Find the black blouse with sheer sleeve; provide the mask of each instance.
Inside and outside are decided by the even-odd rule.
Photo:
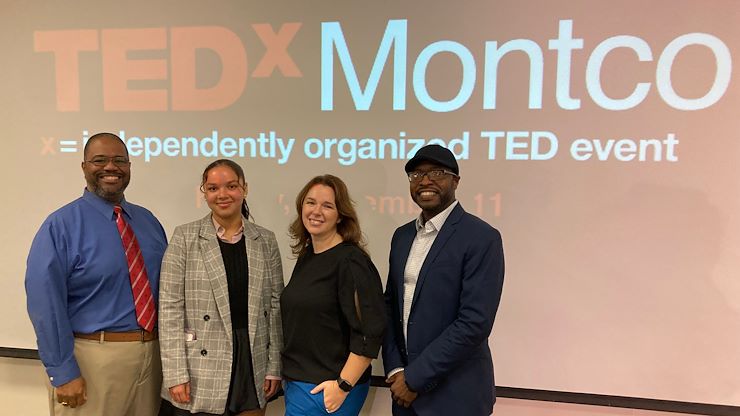
[[[378,357],[386,322],[382,285],[378,271],[368,256],[353,243],[342,243],[316,255],[310,247],[307,253],[298,260],[289,283],[281,294],[281,306],[284,338],[283,361],[283,374],[286,379],[317,384],[338,377],[350,353],[372,358]],[[369,367],[358,382],[364,382],[369,379],[371,372]]]

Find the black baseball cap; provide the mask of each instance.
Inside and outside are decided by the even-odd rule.
[[[406,163],[405,170],[407,173],[413,171],[421,162],[431,162],[449,169],[457,175],[459,174],[459,169],[458,164],[452,152],[448,149],[437,144],[431,144],[423,147]]]

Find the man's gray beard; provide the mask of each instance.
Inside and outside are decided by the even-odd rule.
[[[95,183],[93,191],[96,195],[105,200],[111,202],[116,203],[120,202],[123,198],[124,193],[126,186],[118,192],[109,192],[105,191],[102,187]]]

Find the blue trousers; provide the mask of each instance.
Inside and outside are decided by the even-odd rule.
[[[357,416],[359,413],[365,401],[369,391],[369,382],[356,385],[347,396],[341,407],[332,413],[328,413],[325,409],[323,391],[312,395],[310,392],[317,384],[314,384],[296,381],[287,381],[284,383],[286,416],[323,416],[327,415],[342,416]]]

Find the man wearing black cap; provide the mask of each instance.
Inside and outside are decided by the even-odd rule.
[[[411,197],[422,210],[419,218],[395,230],[391,245],[389,272],[385,294],[388,320],[388,328],[383,347],[383,361],[391,388],[394,415],[491,415],[495,400],[495,390],[492,359],[488,343],[502,290],[504,271],[503,249],[499,232],[480,219],[466,212],[455,198],[455,191],[460,182],[459,167],[451,151],[439,145],[426,145],[404,166],[409,179]]]

